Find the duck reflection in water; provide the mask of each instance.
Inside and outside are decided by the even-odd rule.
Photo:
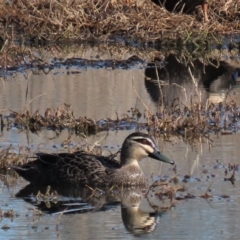
[[[42,186],[38,186],[30,184],[21,190],[15,196],[19,198],[24,198],[24,200],[36,206],[43,212],[53,214],[64,214],[77,213],[82,214],[88,212],[105,211],[107,215],[107,211],[121,205],[121,213],[122,221],[127,231],[136,236],[150,233],[155,230],[158,221],[161,216],[167,212],[167,210],[172,209],[173,201],[167,198],[163,201],[161,201],[155,197],[148,198],[144,196],[145,189],[137,188],[130,188],[114,190],[108,191],[110,190],[90,189],[89,187],[79,188],[79,186],[75,187],[68,187]],[[58,201],[51,201],[51,193],[55,193],[58,192]],[[39,191],[42,193],[47,193],[44,197],[40,198],[39,197],[37,202],[35,196],[39,195]]]
[[[162,60],[157,58],[152,62],[148,64],[145,70],[145,86],[153,102],[160,103],[161,105],[162,99],[165,106],[170,106],[177,97],[179,98],[181,102],[186,103],[185,93],[181,87],[185,88],[187,96],[193,96],[195,89],[188,67],[189,68],[198,85],[198,89],[202,94],[202,101],[204,102],[209,98],[213,103],[216,99],[222,101],[224,100],[230,87],[236,86],[240,79],[239,80],[240,65],[238,61],[231,60],[227,61],[222,61],[211,59],[211,64],[206,65],[197,59],[193,61],[191,65],[188,65],[180,61],[177,56],[173,54],[170,54]],[[160,80],[161,92],[159,88],[159,83],[158,79]]]

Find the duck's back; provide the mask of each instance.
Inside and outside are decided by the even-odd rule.
[[[20,176],[21,176],[31,183],[44,184],[74,184],[87,185],[85,184],[93,185],[106,185],[106,181],[108,174],[116,169],[120,168],[120,164],[115,160],[108,157],[99,156],[80,151],[81,152],[69,153],[50,154],[44,153],[36,153],[36,160],[32,161],[21,166],[12,166],[13,169],[18,172]]]

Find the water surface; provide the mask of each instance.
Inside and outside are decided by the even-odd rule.
[[[12,220],[6,217],[2,218],[0,224],[1,239],[126,239],[142,238],[147,239],[238,239],[240,235],[239,230],[240,199],[239,192],[239,170],[235,174],[235,185],[223,179],[231,177],[232,171],[225,174],[229,164],[239,164],[239,133],[230,135],[209,135],[213,142],[210,147],[208,139],[204,143],[186,144],[181,138],[175,137],[171,138],[171,142],[165,142],[161,139],[156,139],[162,152],[176,161],[176,173],[170,165],[160,163],[151,159],[145,159],[140,163],[150,182],[162,178],[168,179],[176,174],[179,179],[177,186],[185,186],[187,191],[177,193],[181,197],[188,193],[194,195],[195,199],[185,199],[174,202],[174,207],[147,218],[149,223],[144,235],[138,234],[126,226],[122,216],[126,216],[126,206],[121,206],[125,198],[106,204],[100,209],[92,203],[87,203],[89,208],[94,207],[95,211],[81,212],[60,215],[51,213],[45,208],[43,216],[39,216],[37,209],[40,209],[33,196],[31,204],[25,199],[14,196],[29,183],[20,178],[16,180],[9,176],[1,176],[0,189],[0,198],[1,208],[4,212],[12,208],[16,216]],[[0,106],[3,114],[10,110],[19,111],[25,108],[29,109],[33,112],[37,110],[43,115],[47,107],[55,108],[64,103],[70,104],[76,116],[86,116],[98,120],[107,118],[116,119],[116,113],[122,116],[130,113],[131,108],[138,108],[143,114],[147,107],[154,112],[158,110],[160,96],[158,84],[149,86],[149,77],[144,68],[149,64],[146,62],[129,69],[117,68],[85,68],[74,66],[69,69],[63,68],[53,69],[48,75],[41,72],[35,74],[30,69],[23,73],[19,72],[4,80],[1,85]],[[85,138],[71,134],[65,129],[56,139],[56,132],[45,129],[36,134],[26,130],[19,131],[15,128],[8,130],[4,129],[0,137],[2,150],[11,143],[16,151],[19,146],[30,147],[31,151],[41,150],[49,152],[64,151],[62,143],[71,136],[71,147],[80,144],[92,144],[99,140],[105,154],[118,151],[125,137],[136,130],[134,126],[128,130],[101,132],[96,135]],[[186,89],[188,98],[194,91],[194,85],[189,75],[179,75],[176,69],[175,74],[166,76],[165,72],[159,71],[160,79],[166,82],[170,82],[170,86],[163,86],[165,105],[170,102],[178,96],[182,101],[186,101],[186,96],[181,87]],[[194,75],[199,79],[199,88],[202,93],[203,98],[207,99],[213,92],[220,97],[224,89],[221,84],[238,68],[231,65],[230,70],[217,77],[219,81],[213,87],[209,87],[206,92],[206,84],[202,84],[200,71]],[[142,197],[139,206],[144,213],[155,212],[146,199]],[[132,210],[125,220],[132,220],[136,205],[127,206]],[[206,199],[199,197],[207,191],[212,197]],[[83,202],[87,200],[80,197],[72,199],[78,202]],[[161,201],[153,196],[155,204],[161,206]],[[238,100],[238,88],[234,88],[234,96]],[[172,86],[174,82],[182,87]],[[181,67],[181,73],[186,71]],[[64,200],[70,200],[64,195]],[[144,121],[143,116],[139,121]]]

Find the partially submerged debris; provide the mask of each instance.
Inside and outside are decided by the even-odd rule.
[[[20,112],[12,111],[6,115],[1,114],[1,119],[0,123],[2,132],[5,127],[8,130],[14,127],[20,130],[28,130],[34,133],[37,133],[44,129],[54,130],[58,136],[62,130],[66,129],[77,135],[90,135],[95,134],[100,131],[136,129],[137,127],[141,129],[148,129],[153,135],[162,137],[166,140],[172,135],[183,137],[188,143],[194,140],[202,141],[204,137],[210,141],[209,134],[213,133],[220,134],[227,132],[235,133],[239,131],[240,110],[233,101],[215,104],[208,101],[205,105],[193,96],[188,104],[183,104],[179,99],[175,99],[172,103],[171,107],[165,107],[159,112],[154,114],[147,109],[143,114],[137,109],[131,109],[130,113],[123,114],[122,119],[117,114],[116,119],[105,118],[105,119],[96,120],[86,117],[80,117],[76,118],[72,109],[66,104],[61,105],[55,109],[53,108],[47,108],[43,116],[38,111],[32,112],[25,108]]]
[[[229,165],[229,171],[231,169],[233,170],[233,172],[230,178],[225,177],[224,180],[226,181],[230,181],[232,184],[233,186],[235,184],[235,180],[236,180],[235,176],[235,172],[238,168],[238,165],[233,165],[233,166]],[[231,166],[231,168],[230,167]]]
[[[238,132],[238,123],[240,119],[240,111],[235,102],[223,103],[214,104],[209,102],[205,105],[200,101],[196,98],[192,97],[188,105],[181,103],[178,98],[174,100],[171,108],[164,108],[160,113],[154,114],[148,113],[147,117],[149,130],[150,129],[156,134],[169,133],[181,135],[187,137],[194,139],[198,139],[202,137],[205,137],[209,139],[209,133],[220,133],[224,131]]]
[[[0,208],[0,216],[1,220],[3,218],[10,218],[11,220],[12,221],[15,216],[14,210],[12,209],[8,210],[4,210]]]
[[[40,190],[35,197],[36,197],[36,201],[38,202],[42,201],[49,202],[57,202],[58,200],[59,195],[58,195],[57,191],[51,191],[51,186],[48,186],[45,193],[41,193]]]
[[[206,192],[204,194],[200,195],[200,197],[206,199],[214,197],[210,194]]]
[[[30,130],[32,132],[36,133],[40,131],[44,128],[45,129],[49,129],[57,131],[61,131],[64,129],[74,130],[76,134],[80,133],[84,133],[87,135],[91,134],[95,134],[99,129],[95,121],[92,119],[86,117],[82,117],[76,118],[75,117],[69,106],[65,104],[58,107],[57,109],[47,108],[45,112],[44,116],[39,113],[38,110],[33,113],[27,109],[23,109],[23,110],[19,112],[11,111],[9,115],[5,116],[2,121],[1,128],[6,127],[9,131],[12,127],[16,127],[23,130],[26,129]]]
[[[18,149],[19,150],[14,149],[12,145],[9,146],[0,150],[0,169],[2,169],[6,170],[10,164],[22,164],[27,162],[28,161],[27,156],[30,157],[31,155],[30,150],[29,148],[20,146]]]

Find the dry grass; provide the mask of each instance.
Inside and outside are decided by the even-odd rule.
[[[100,131],[121,130],[136,128],[147,129],[156,136],[165,135],[167,141],[167,136],[174,135],[184,137],[190,141],[204,137],[209,138],[208,135],[212,133],[231,134],[239,130],[237,124],[240,119],[240,111],[235,102],[232,100],[230,95],[227,101],[218,103],[213,103],[208,100],[205,105],[201,100],[197,92],[186,103],[182,103],[178,98],[173,101],[170,107],[166,107],[162,106],[160,111],[156,113],[152,113],[148,108],[142,113],[137,109],[132,108],[128,113],[123,114],[121,119],[117,113],[115,119],[108,118],[96,120],[85,117],[75,117],[70,105],[66,104],[61,105],[55,109],[53,108],[47,108],[43,116],[37,111],[31,112],[26,108],[18,112],[11,111],[5,115],[0,115],[1,119],[0,123],[2,131],[5,127],[8,130],[14,127],[21,130],[25,130],[37,133],[44,129],[54,130],[58,136],[64,128],[77,135],[88,135],[95,134]],[[7,110],[2,110],[3,114]]]
[[[176,38],[181,37],[189,37],[193,32],[204,36],[213,34],[228,34],[240,31],[239,16],[240,4],[238,0],[227,1],[223,0],[214,0],[210,1],[210,23],[204,24],[196,20],[196,16],[179,13],[171,13],[149,1],[129,0],[131,1],[121,0],[117,1],[109,0],[98,0],[92,1],[86,0],[76,1],[38,0],[34,1],[22,0],[13,0],[15,1],[1,4],[0,9],[0,35],[5,42],[8,39],[53,40],[53,41],[67,39],[90,39],[105,40],[118,35],[131,38],[149,40],[160,39],[165,36]]]
[[[184,104],[179,101],[179,99],[175,99],[172,104],[171,108],[165,108],[160,112],[155,114],[149,113],[147,114],[148,127],[154,134],[156,136],[162,136],[167,141],[169,135],[175,135],[184,137],[185,141],[193,144],[193,140],[201,140],[202,137],[209,139],[209,134],[213,133],[220,134],[231,134],[238,131],[238,127],[237,123],[240,119],[240,114],[239,109],[234,101],[224,102],[226,103],[221,102],[217,104],[212,103],[208,101],[205,105],[201,102],[197,95],[191,98],[188,104]]]
[[[17,127],[19,129],[25,130],[29,130],[32,132],[36,133],[40,131],[44,128],[51,129],[51,130],[60,131],[64,129],[75,130],[75,134],[82,133],[87,135],[91,134],[95,134],[99,129],[95,121],[92,119],[84,117],[75,118],[73,112],[68,104],[63,104],[55,109],[51,108],[47,108],[43,117],[38,111],[32,112],[25,108],[22,111],[16,112],[10,110],[10,113],[8,115],[4,116],[1,115],[1,129],[5,128],[8,130],[13,127]]]
[[[19,147],[17,151],[12,145],[9,145],[9,146],[0,150],[0,169],[3,170],[7,170],[10,164],[11,165],[21,165],[27,162],[28,161],[27,156],[30,157],[33,155],[30,153],[30,149],[26,147]]]
[[[119,59],[119,56],[136,55],[145,60],[151,61],[156,57],[160,58],[164,55],[169,54],[170,49],[179,53],[179,48],[187,61],[191,61],[195,58],[200,57],[207,65],[209,61],[209,51],[212,45],[216,46],[217,41],[217,49],[222,49],[222,38],[225,34],[240,33],[239,18],[239,11],[236,10],[240,8],[238,1],[223,1],[212,0],[210,3],[210,23],[204,24],[197,20],[196,16],[179,13],[170,13],[165,9],[155,5],[150,1],[133,0],[129,1],[111,1],[107,0],[89,1],[85,0],[77,1],[38,0],[34,1],[20,0],[14,0],[13,4],[4,2],[0,6],[0,66],[4,69],[12,71],[17,71],[18,66],[25,65],[30,68],[35,67],[37,72],[39,70],[46,73],[54,66],[50,66],[45,60],[43,55],[49,53],[55,57],[62,56],[66,57],[67,52],[75,52],[80,48],[83,56],[87,49],[86,44],[77,40],[91,40],[95,47],[93,55],[115,60]],[[237,56],[240,48],[238,43],[231,41],[231,34],[228,48],[232,55],[233,49],[237,50]],[[117,39],[119,36],[124,37],[125,41],[114,45],[104,44],[103,41]],[[64,45],[54,45],[51,43],[61,40]],[[67,49],[65,40],[71,43]],[[78,46],[74,43],[80,43]],[[45,47],[39,48],[40,45]]]

